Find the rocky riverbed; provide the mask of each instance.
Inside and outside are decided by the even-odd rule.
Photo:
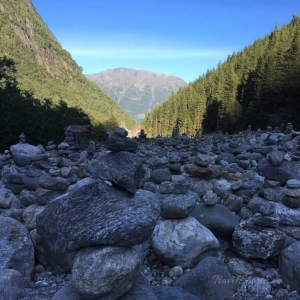
[[[109,134],[105,147],[98,147],[92,142],[86,151],[77,151],[71,132],[67,132],[65,141],[57,146],[51,141],[46,148],[27,144],[24,136],[0,156],[0,300],[22,300],[82,300],[87,299],[120,300],[227,299],[273,299],[280,300],[300,298],[300,132],[271,130],[255,132],[250,130],[232,135],[219,133],[193,139],[184,136],[150,139],[128,139],[126,130],[119,128]]]

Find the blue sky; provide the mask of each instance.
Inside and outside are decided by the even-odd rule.
[[[223,61],[234,51],[238,51],[253,43],[255,39],[263,37],[271,32],[276,24],[280,27],[290,22],[293,14],[300,15],[300,0],[162,0],[88,0],[84,1],[70,0],[32,0],[38,12],[61,44],[63,48],[70,52],[74,60],[82,67],[85,74],[92,74],[119,67],[125,67],[151,71],[180,77],[188,82],[193,81],[210,69],[216,67],[219,61]]]

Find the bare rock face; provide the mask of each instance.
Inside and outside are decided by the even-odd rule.
[[[82,249],[77,252],[72,272],[72,284],[77,292],[86,299],[96,299],[100,298],[104,300],[113,300],[117,299],[128,291],[133,286],[134,281],[141,271],[143,256],[141,246],[135,247],[96,246]]]
[[[66,253],[71,252],[80,248],[96,245],[135,246],[142,243],[150,237],[160,213],[160,205],[159,201],[153,193],[143,190],[139,190],[133,195],[125,190],[111,186],[99,180],[70,192],[50,202],[42,212],[37,215],[37,231],[51,246],[54,252],[59,253]]]

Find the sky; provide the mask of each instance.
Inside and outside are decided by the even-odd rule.
[[[280,27],[290,22],[293,15],[300,15],[300,0],[105,0],[53,0],[49,1],[41,0],[31,0],[38,12],[62,46],[83,69],[83,74],[92,74],[120,67],[132,68],[177,76],[188,82],[192,82],[211,69],[216,67],[218,63],[226,60],[227,56],[250,45],[257,39],[270,34],[276,25]]]

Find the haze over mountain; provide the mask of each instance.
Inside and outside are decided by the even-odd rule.
[[[69,106],[78,106],[88,113],[93,120],[102,122],[111,118],[115,118],[128,127],[132,127],[134,123],[108,95],[104,92],[95,84],[90,81],[82,74],[82,70],[72,58],[69,52],[63,49],[61,45],[41,18],[33,5],[31,0],[1,0],[0,5],[0,34],[1,38],[0,51],[1,56],[5,55],[16,62],[17,70],[16,77],[20,88],[32,92],[35,97],[39,99],[51,98],[56,103],[61,99],[65,101]]]
[[[150,112],[157,104],[160,104],[165,101],[171,96],[172,92],[176,92],[179,88],[187,85],[187,83],[180,78],[173,76],[147,71],[128,68],[117,68],[90,75],[85,75],[88,79],[98,84],[113,100],[132,118],[138,122],[144,118],[145,114]]]

